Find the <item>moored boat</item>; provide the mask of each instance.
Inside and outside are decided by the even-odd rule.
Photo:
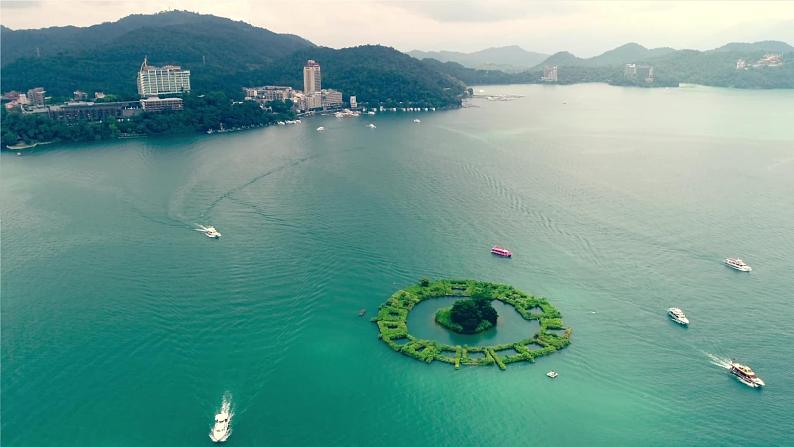
[[[508,257],[508,258],[512,257],[512,253],[510,250],[497,246],[493,246],[491,249],[490,253],[503,257]]]
[[[682,310],[678,308],[668,308],[668,314],[672,320],[681,325],[688,326],[689,322],[688,318],[687,318]]]
[[[729,257],[723,261],[726,265],[736,270],[744,272],[748,272],[752,271],[752,268],[740,258],[733,258]]]
[[[734,361],[730,361],[730,371],[739,381],[752,388],[758,388],[765,386],[765,382],[756,375],[756,374],[749,366],[738,363]]]

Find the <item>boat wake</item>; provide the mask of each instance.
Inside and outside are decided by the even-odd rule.
[[[706,353],[707,356],[712,364],[726,369],[731,369],[731,360],[727,358],[722,358],[712,354]]]

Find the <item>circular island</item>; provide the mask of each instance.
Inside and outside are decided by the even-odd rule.
[[[508,285],[471,280],[442,280],[432,281],[423,278],[419,284],[397,291],[379,308],[377,316],[372,319],[379,327],[379,338],[395,351],[416,359],[430,363],[435,360],[454,365],[456,369],[463,365],[477,366],[496,365],[503,370],[511,363],[524,361],[533,362],[536,358],[550,354],[569,345],[573,330],[563,325],[560,312],[544,298],[529,295]],[[498,316],[490,301],[497,300],[514,307],[524,320],[539,320],[539,332],[526,338],[509,343],[483,346],[451,345],[415,337],[408,332],[407,321],[408,315],[417,304],[425,300],[442,297],[462,297],[450,307],[439,309],[435,316],[436,322],[451,331],[464,334],[471,334],[488,330],[495,326]]]

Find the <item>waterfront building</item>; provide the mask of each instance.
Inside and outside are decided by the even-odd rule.
[[[650,65],[645,65],[635,64],[625,64],[624,69],[624,78],[631,80],[635,80],[640,79],[647,83],[651,83],[655,81],[654,71],[654,67]]]
[[[754,64],[754,67],[775,67],[783,65],[783,60],[782,55],[778,54],[768,53],[770,54],[766,54]]]
[[[27,94],[27,98],[30,104],[34,107],[44,107],[46,100],[46,92],[43,87],[37,87],[28,90]]]
[[[555,64],[554,66],[545,66],[544,68],[542,80],[546,82],[558,82],[558,68]]]
[[[246,99],[264,103],[275,101],[282,101],[290,99],[293,94],[293,88],[286,86],[263,86],[261,87],[247,87],[243,88]]]
[[[349,99],[351,109],[356,109],[357,107],[357,100],[356,96],[350,96],[350,101]]]
[[[649,65],[640,65],[637,69],[637,77],[647,83],[651,83],[655,81],[654,71],[654,67]]]
[[[19,99],[20,93],[12,90],[3,94],[2,97],[3,100],[11,101],[15,101]]]
[[[323,89],[321,92],[321,106],[324,108],[337,108],[342,106],[343,102],[342,92],[337,90],[329,89]]]
[[[75,90],[73,93],[73,99],[76,101],[85,101],[87,98],[87,93],[83,91],[79,90]]]
[[[628,79],[632,79],[636,78],[637,74],[637,64],[625,64],[624,69],[624,77]]]
[[[105,96],[106,96],[104,92],[95,92],[94,95],[94,99],[96,100],[105,98]]]
[[[50,118],[57,120],[71,122],[83,120],[90,121],[102,121],[124,119],[141,112],[141,104],[137,101],[108,102],[100,103],[80,101],[78,102],[71,102],[60,105],[38,109],[38,111],[47,113]]]
[[[323,96],[322,92],[318,91],[316,92],[308,93],[304,93],[305,101],[305,110],[310,110],[321,109],[323,106]]]
[[[321,91],[321,73],[320,66],[315,60],[308,60],[303,69],[304,81],[304,93],[308,95],[312,93]]]
[[[146,112],[174,111],[183,110],[183,99],[172,97],[168,98],[148,97],[150,98],[142,99],[140,101],[141,108]]]
[[[167,65],[160,67],[149,65],[147,57],[145,58],[138,73],[137,82],[138,92],[141,97],[148,97],[163,94],[178,94],[185,93],[190,91],[190,70],[182,70],[180,66],[174,65]]]

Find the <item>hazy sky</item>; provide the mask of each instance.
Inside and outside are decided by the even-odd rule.
[[[403,50],[419,49],[428,50],[441,49],[471,51],[493,46],[519,45],[528,50],[552,53],[561,50],[569,50],[580,56],[591,56],[630,41],[635,41],[649,47],[664,46],[683,48],[708,49],[728,42],[773,39],[794,43],[794,1],[631,1],[420,0],[42,0],[1,0],[0,23],[15,29],[67,25],[87,26],[105,21],[113,21],[131,13],[151,13],[167,9],[181,9],[217,15],[243,21],[278,32],[298,34],[320,45],[340,47],[376,42]]]

